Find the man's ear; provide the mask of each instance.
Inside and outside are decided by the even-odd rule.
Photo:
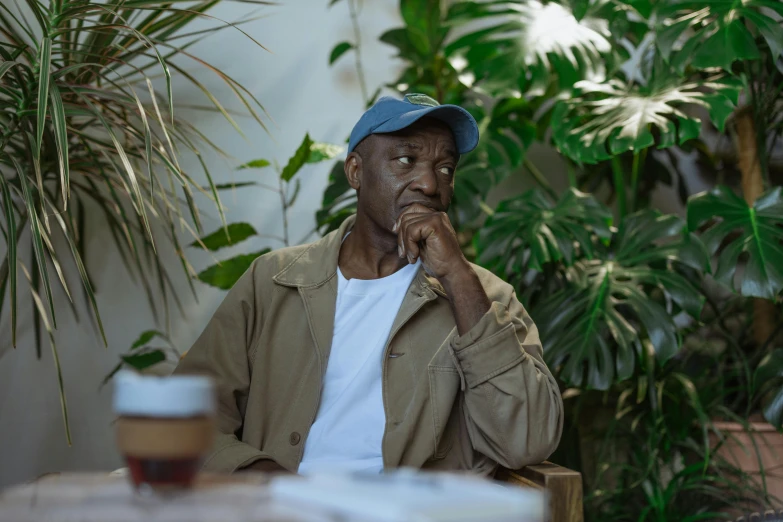
[[[362,158],[355,151],[348,154],[344,164],[344,171],[348,182],[351,187],[356,190],[359,190],[361,184],[362,170]]]

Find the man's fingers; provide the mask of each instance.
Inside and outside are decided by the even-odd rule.
[[[393,231],[397,231],[401,224],[401,222],[407,218],[416,217],[423,215],[434,214],[437,212],[432,209],[421,204],[416,203],[409,206],[399,215],[397,219],[393,228]]]
[[[425,240],[434,230],[432,223],[432,216],[425,214],[419,214],[415,216],[410,216],[402,221],[398,230],[398,245],[401,257],[407,257],[411,264],[420,257],[420,248],[418,243]]]

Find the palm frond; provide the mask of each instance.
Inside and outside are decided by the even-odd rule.
[[[0,303],[9,290],[13,344],[17,341],[18,268],[28,264],[37,340],[41,324],[53,340],[57,325],[52,286],[60,285],[69,301],[76,297],[75,288],[67,283],[64,259],[73,258],[86,302],[101,338],[106,341],[87,253],[92,217],[86,208],[98,208],[127,271],[143,288],[156,315],[160,310],[161,299],[167,315],[170,302],[181,308],[171,275],[161,259],[162,248],[173,249],[181,260],[182,272],[191,286],[196,271],[187,262],[179,233],[185,229],[197,239],[203,228],[194,193],[201,192],[214,205],[225,228],[225,215],[216,185],[203,157],[209,151],[225,157],[225,152],[175,111],[173,79],[176,75],[200,90],[213,106],[241,134],[242,130],[235,120],[238,107],[265,130],[269,116],[257,98],[240,83],[190,51],[194,43],[224,29],[239,31],[261,52],[266,52],[261,43],[239,27],[247,20],[226,22],[208,13],[222,0],[109,0],[101,3],[84,0],[26,0],[22,6],[2,2],[0,6],[0,207],[7,250],[0,268]],[[204,72],[217,75],[239,100],[224,100],[209,90],[196,72],[186,70],[182,60],[193,62]],[[201,163],[206,181],[197,180],[181,167],[184,157],[192,155]],[[31,259],[25,260],[20,241],[22,225],[30,227]],[[258,0],[224,0],[262,7],[270,3]],[[197,21],[205,21],[211,26],[194,28]],[[64,236],[65,242],[55,241],[54,233]],[[60,386],[66,423],[65,396]]]

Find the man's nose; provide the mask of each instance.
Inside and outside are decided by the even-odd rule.
[[[437,176],[432,167],[422,165],[416,172],[416,177],[410,186],[411,189],[419,191],[425,195],[430,196],[436,195],[438,191],[437,182]]]

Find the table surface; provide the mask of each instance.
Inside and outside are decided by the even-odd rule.
[[[261,522],[328,522],[345,520],[336,514],[293,505],[286,505],[272,499],[267,487],[270,476],[258,473],[246,473],[231,475],[201,474],[192,490],[168,495],[164,498],[153,495],[145,496],[136,493],[125,476],[100,473],[67,473],[45,477],[33,483],[10,488],[0,493],[0,522],[66,522],[200,522],[204,521]]]

